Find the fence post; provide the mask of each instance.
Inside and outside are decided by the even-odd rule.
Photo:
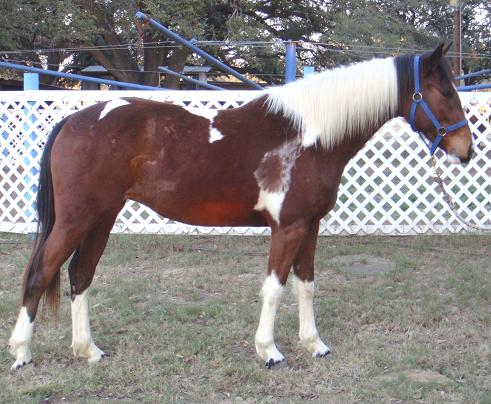
[[[24,73],[24,78],[23,87],[24,91],[31,90],[39,90],[39,74],[37,73]]]
[[[285,83],[292,82],[296,80],[296,42],[289,41],[286,45],[286,58],[285,56],[286,61],[285,70]]]

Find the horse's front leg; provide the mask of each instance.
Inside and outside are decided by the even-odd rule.
[[[314,291],[314,258],[319,225],[318,221],[311,226],[295,260],[294,267],[294,290],[298,298],[299,316],[299,336],[301,344],[315,357],[324,357],[332,352],[330,349],[320,338],[316,326],[314,309],[313,305]]]
[[[9,349],[11,353],[15,358],[15,362],[11,367],[12,371],[18,369],[32,362],[32,355],[30,347],[34,328],[34,317],[28,314],[26,306],[23,306],[20,311],[14,330],[9,341]]]
[[[306,223],[302,220],[285,227],[278,226],[272,227],[272,234],[270,252],[268,267],[268,275],[262,287],[262,293],[263,303],[258,328],[255,337],[255,344],[257,353],[265,362],[267,367],[270,368],[286,360],[277,348],[274,341],[274,323],[277,310],[293,261],[304,238],[307,228]]]

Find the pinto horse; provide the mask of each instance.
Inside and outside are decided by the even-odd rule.
[[[402,115],[417,130],[447,153],[450,163],[467,162],[472,155],[472,139],[442,46],[417,57],[407,55],[364,62],[323,72],[293,83],[268,89],[246,105],[204,117],[175,105],[134,98],[119,99],[95,105],[69,116],[56,125],[47,141],[42,158],[37,205],[40,231],[24,276],[19,317],[10,340],[10,351],[15,357],[14,370],[32,361],[30,346],[38,305],[43,293],[49,307],[56,310],[59,302],[60,266],[72,255],[69,268],[73,330],[72,348],[75,355],[96,363],[106,354],[94,344],[90,331],[87,292],[117,216],[128,199],[142,203],[165,217],[189,224],[211,226],[270,226],[272,234],[266,280],[262,288],[263,303],[255,340],[257,354],[271,367],[285,360],[274,343],[274,322],[281,295],[291,270],[299,305],[299,340],[314,357],[325,357],[331,350],[320,338],[316,326],[313,306],[314,288],[314,256],[320,220],[334,207],[343,168],[373,134],[389,119]]]

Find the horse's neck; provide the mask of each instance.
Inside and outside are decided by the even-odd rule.
[[[323,150],[323,153],[327,154],[326,158],[329,159],[335,158],[337,162],[343,166],[342,169],[365,145],[385,123],[397,116],[395,113],[394,115],[380,121],[369,124],[346,137],[330,150]]]

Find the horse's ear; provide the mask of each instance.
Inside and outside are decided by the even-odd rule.
[[[422,56],[422,60],[424,65],[424,69],[427,74],[431,73],[438,65],[441,59],[444,55],[444,43],[442,43],[434,49],[431,53],[429,52],[427,53]]]
[[[453,44],[453,41],[449,42],[451,43],[447,43],[449,44],[445,46],[443,50],[443,54],[444,56],[446,55]]]

